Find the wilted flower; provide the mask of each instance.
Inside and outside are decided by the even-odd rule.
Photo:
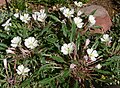
[[[14,17],[18,18],[19,17],[19,13],[15,13],[14,16]]]
[[[63,44],[63,46],[61,48],[61,52],[65,55],[72,53],[74,49],[73,43],[68,43],[70,44]]]
[[[77,16],[81,16],[79,15],[83,14],[83,12],[79,10],[77,13]]]
[[[2,25],[6,31],[9,31],[11,29],[9,27],[13,24],[10,23],[11,19],[12,18],[9,19],[3,24]]]
[[[17,69],[16,70],[18,75],[27,75],[30,70],[30,68],[29,70],[26,66],[26,69],[23,65],[19,65]]]
[[[84,23],[83,23],[81,18],[80,17],[76,17],[75,16],[74,21],[78,28],[82,28],[82,27]]]
[[[3,63],[6,70],[7,68],[7,59],[3,59]]]
[[[69,18],[72,17],[73,17],[74,11],[74,9],[69,10],[71,9],[68,8],[65,8],[63,11],[64,16]]]
[[[93,15],[89,15],[89,18],[88,19],[90,23],[90,27],[94,25],[95,25],[96,21],[94,16]]]
[[[6,51],[7,54],[15,54],[14,50],[16,49],[14,48],[8,48]]]
[[[23,22],[28,23],[28,21],[29,21],[31,17],[29,17],[29,14],[23,14],[25,15],[20,15],[20,20]]]
[[[81,2],[79,2],[75,1],[74,4],[79,7],[82,7],[83,3]]]
[[[37,20],[41,22],[44,22],[46,18],[47,17],[44,9],[41,9],[40,12],[34,12],[34,14],[32,14],[32,17],[35,19],[33,20]]]
[[[18,37],[14,37],[11,41],[11,46],[15,48],[21,45],[21,37],[17,36]]]
[[[86,54],[83,58],[87,61],[89,58]]]
[[[94,50],[91,48],[92,49],[87,49],[87,52],[89,56],[92,61],[96,61],[96,57],[98,57],[98,54],[96,50]]]
[[[30,37],[24,40],[26,41],[24,43],[27,48],[33,49],[38,46],[38,42],[34,37]]]
[[[111,43],[111,41],[112,37],[111,36],[110,38],[108,34],[104,34],[103,37],[104,38],[101,38],[102,43],[103,42],[106,42]]]
[[[89,39],[86,39],[85,46],[86,47],[89,45],[90,41]]]
[[[70,64],[70,69],[73,69],[77,66],[75,64]]]
[[[99,64],[95,66],[97,69],[101,69],[102,65],[100,64]]]

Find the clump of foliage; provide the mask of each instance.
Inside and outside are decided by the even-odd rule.
[[[107,85],[115,84],[119,84],[119,68],[120,60],[119,62],[120,54],[120,44],[118,32],[120,28],[118,22],[119,15],[114,18],[114,22],[117,23],[113,28],[113,30],[105,34],[93,34],[90,32],[91,28],[97,31],[97,28],[102,28],[95,25],[95,18],[93,15],[95,11],[88,15],[86,15],[78,10],[83,6],[82,3],[74,4],[74,2],[70,2],[69,4],[65,3],[63,4],[67,7],[63,7],[62,5],[55,6],[51,6],[51,7],[44,5],[48,0],[36,0],[37,3],[42,3],[40,11],[34,10],[28,6],[33,2],[29,0],[24,3],[24,1],[19,0],[16,5],[14,0],[10,2],[9,10],[2,10],[1,14],[0,23],[1,24],[0,29],[0,58],[1,62],[0,67],[1,72],[0,75],[0,87],[5,88],[18,87],[23,88],[21,87],[31,88],[29,87],[36,88],[70,88],[80,88],[78,87],[87,88],[85,87],[91,88],[100,86]],[[49,3],[57,3],[53,0],[53,2],[49,1]],[[63,0],[59,0],[61,1],[59,4],[63,2]],[[52,7],[52,11],[50,8]]]

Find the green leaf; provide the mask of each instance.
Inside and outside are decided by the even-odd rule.
[[[26,79],[28,80],[24,80],[21,84],[20,86],[23,87],[27,87],[25,86],[30,85],[30,79]]]
[[[50,78],[46,78],[40,81],[40,83],[44,85],[47,84],[48,84],[52,81],[61,76],[61,75],[61,74],[54,77]]]
[[[64,63],[63,62],[65,63],[64,59],[61,57],[55,56],[51,56],[51,58],[58,62]]]
[[[5,50],[7,48],[0,47],[0,50]]]
[[[99,29],[103,27],[100,26],[93,26],[94,29]]]
[[[76,32],[76,28],[77,30],[76,25],[73,21],[72,23],[71,34],[70,38],[70,42],[73,42],[75,38]]]
[[[79,35],[78,33],[76,42],[77,50],[79,50],[80,46],[80,42],[81,44],[80,39],[80,33]]]
[[[50,23],[41,31],[40,36],[41,36],[45,33],[49,31],[50,31],[50,27],[53,23],[52,22]]]
[[[66,70],[64,70],[63,73],[62,77],[64,77],[64,78],[69,76],[70,74],[70,70],[68,69]]]
[[[96,70],[98,73],[107,74],[112,74],[108,71],[105,71],[96,69]]]
[[[67,36],[68,33],[67,32],[67,26],[64,24],[62,24],[62,28],[63,34],[66,38]]]
[[[5,44],[3,43],[2,43],[0,43],[0,47],[7,48],[9,47]]]
[[[49,17],[56,21],[57,22],[61,22],[56,16],[52,15],[48,15],[48,17]]]
[[[90,15],[94,15],[97,9],[95,10],[93,10],[90,14]]]
[[[0,37],[3,38],[8,39],[8,35],[6,34],[0,33]]]
[[[74,88],[79,88],[79,85],[78,80],[76,80],[74,86]]]

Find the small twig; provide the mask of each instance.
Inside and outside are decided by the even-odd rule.
[[[15,57],[14,62],[14,85],[16,82],[16,73],[15,75],[16,71],[16,63],[17,61]]]
[[[5,0],[6,4],[6,9],[7,7],[8,13],[10,11],[8,2],[9,1]]]

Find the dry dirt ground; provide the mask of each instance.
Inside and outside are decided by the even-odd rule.
[[[88,3],[88,5],[92,5],[90,4],[94,5],[92,4],[96,5],[100,5],[104,7],[108,12],[110,16],[115,16],[113,15],[119,12],[120,12],[120,0],[90,0]],[[0,0],[0,7],[2,4],[6,4],[5,3],[5,0]],[[10,1],[11,0],[6,0],[6,1]]]

